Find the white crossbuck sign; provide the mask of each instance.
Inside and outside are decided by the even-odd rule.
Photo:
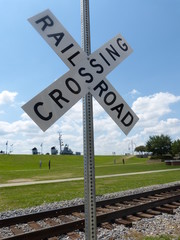
[[[127,135],[139,119],[136,115],[115,89],[105,77],[111,71],[132,52],[131,48],[122,36],[119,34],[100,48],[90,55],[88,56],[51,12],[50,10],[47,10],[29,19],[30,22],[50,46],[65,63],[70,69],[66,74],[59,78],[44,90],[24,105],[22,106],[23,110],[27,113],[42,130],[45,131],[77,102],[89,92],[90,92],[111,117],[121,129]]]

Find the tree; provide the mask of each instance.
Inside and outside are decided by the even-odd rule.
[[[172,144],[172,153],[173,155],[180,154],[180,140],[178,139],[179,140],[175,140]]]
[[[136,152],[142,152],[140,153],[145,152],[146,152],[146,147],[142,145],[141,146],[137,146],[135,149]]]
[[[149,139],[146,144],[146,148],[148,152],[152,152],[153,155],[163,156],[161,155],[169,153],[171,152],[171,146],[172,142],[170,137],[167,135],[163,135],[163,134],[159,136],[150,136]]]

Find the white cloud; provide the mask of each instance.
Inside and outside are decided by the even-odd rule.
[[[158,135],[163,134],[171,136],[176,135],[180,135],[180,120],[175,118],[170,118],[166,120],[163,120],[159,121],[159,123],[153,126],[148,127],[143,129],[143,132],[142,130],[141,134],[146,135]]]
[[[132,107],[136,114],[139,116],[140,120],[139,125],[141,124],[143,126],[152,126],[157,123],[160,119],[162,117],[167,114],[172,112],[170,105],[179,101],[180,101],[180,96],[176,96],[170,93],[165,93],[161,92],[149,96],[141,97],[140,97],[134,102]]]
[[[133,138],[135,142],[139,145],[145,144],[149,137],[150,136],[156,135],[165,134],[169,135],[173,139],[180,138],[180,119],[176,118],[169,117],[171,113],[174,113],[171,108],[172,104],[177,104],[180,100],[180,96],[176,96],[170,93],[166,92],[165,93],[161,92],[152,95],[143,97],[139,97],[133,104],[133,109],[138,115],[140,119],[137,125],[137,133]]]
[[[0,110],[0,114],[4,114],[5,112],[2,110]]]
[[[157,94],[138,98],[133,104],[133,110],[137,113],[141,120],[135,126],[129,135],[125,136],[115,123],[100,105],[95,100],[93,104],[94,114],[94,138],[95,154],[111,154],[116,151],[116,155],[129,152],[129,145],[133,142],[136,146],[145,144],[150,135],[155,135],[164,133],[169,135],[173,138],[180,138],[180,119],[173,117],[169,117],[168,114],[172,112],[171,105],[180,101],[180,97],[169,93],[155,93]],[[50,152],[51,147],[54,146],[59,150],[59,132],[61,132],[64,144],[68,144],[71,149],[75,152],[83,152],[83,131],[82,108],[82,101],[80,101],[59,120],[54,124],[45,132],[44,132],[30,119],[26,113],[23,113],[20,120],[12,122],[13,123],[0,121],[0,150],[5,150],[5,142],[9,141],[9,149],[11,144],[13,144],[13,153],[22,153],[31,154],[31,149],[36,146],[40,152],[41,150],[40,144],[43,143],[43,153]]]
[[[139,95],[141,93],[135,89],[134,89],[130,92],[128,93],[133,97],[135,97],[135,95]]]
[[[2,91],[0,94],[0,105],[13,103],[15,99],[15,97],[16,97],[18,93],[16,92],[11,92],[4,90],[6,91]]]
[[[25,120],[29,120],[30,118],[25,112],[21,115],[21,119]]]
[[[105,111],[98,102],[94,99],[93,100],[93,105],[94,117],[101,117],[105,112]]]
[[[22,136],[25,132],[27,136],[27,133],[32,133],[30,134],[37,132],[38,129],[36,125],[31,121],[25,121],[19,120],[11,123],[3,121],[0,122],[0,135],[7,135],[12,134],[10,135],[18,134],[22,134]]]

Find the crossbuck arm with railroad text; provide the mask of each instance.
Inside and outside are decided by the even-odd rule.
[[[26,112],[36,123],[43,131],[45,131],[77,102],[89,92],[90,92],[122,130],[126,135],[131,130],[138,120],[137,116],[115,89],[105,77],[108,74],[120,63],[128,56],[132,53],[132,50],[124,38],[119,34],[105,44],[89,56],[83,51],[77,43],[56,18],[49,10],[47,10],[29,19],[29,21],[56,53],[65,63],[70,69],[68,72],[59,78],[44,90],[32,99],[22,107]]]

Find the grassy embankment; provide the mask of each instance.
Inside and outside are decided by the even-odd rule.
[[[56,156],[40,155],[36,156],[28,155],[0,155],[0,184],[5,183],[27,181],[34,181],[49,180],[70,178],[83,177],[84,173],[83,156]],[[84,196],[84,181],[74,181],[72,182],[41,184],[35,185],[14,187],[0,188],[0,211],[5,211],[5,210],[28,207],[50,202],[65,200],[82,197]],[[171,182],[180,180],[179,170],[170,172],[153,173],[142,175],[137,175],[116,177],[96,179],[96,195],[101,195],[107,193],[116,192],[129,189],[151,185]],[[151,162],[141,158],[131,158],[125,159],[125,164],[122,164],[122,156],[95,156],[95,172],[96,176],[145,171],[168,169],[177,168],[180,170],[180,166],[175,167],[171,166],[167,166],[163,163],[157,162]],[[51,170],[48,169],[48,161],[51,160]],[[42,166],[40,169],[39,165],[40,159],[42,162]],[[116,164],[114,164],[114,159],[116,159]]]

